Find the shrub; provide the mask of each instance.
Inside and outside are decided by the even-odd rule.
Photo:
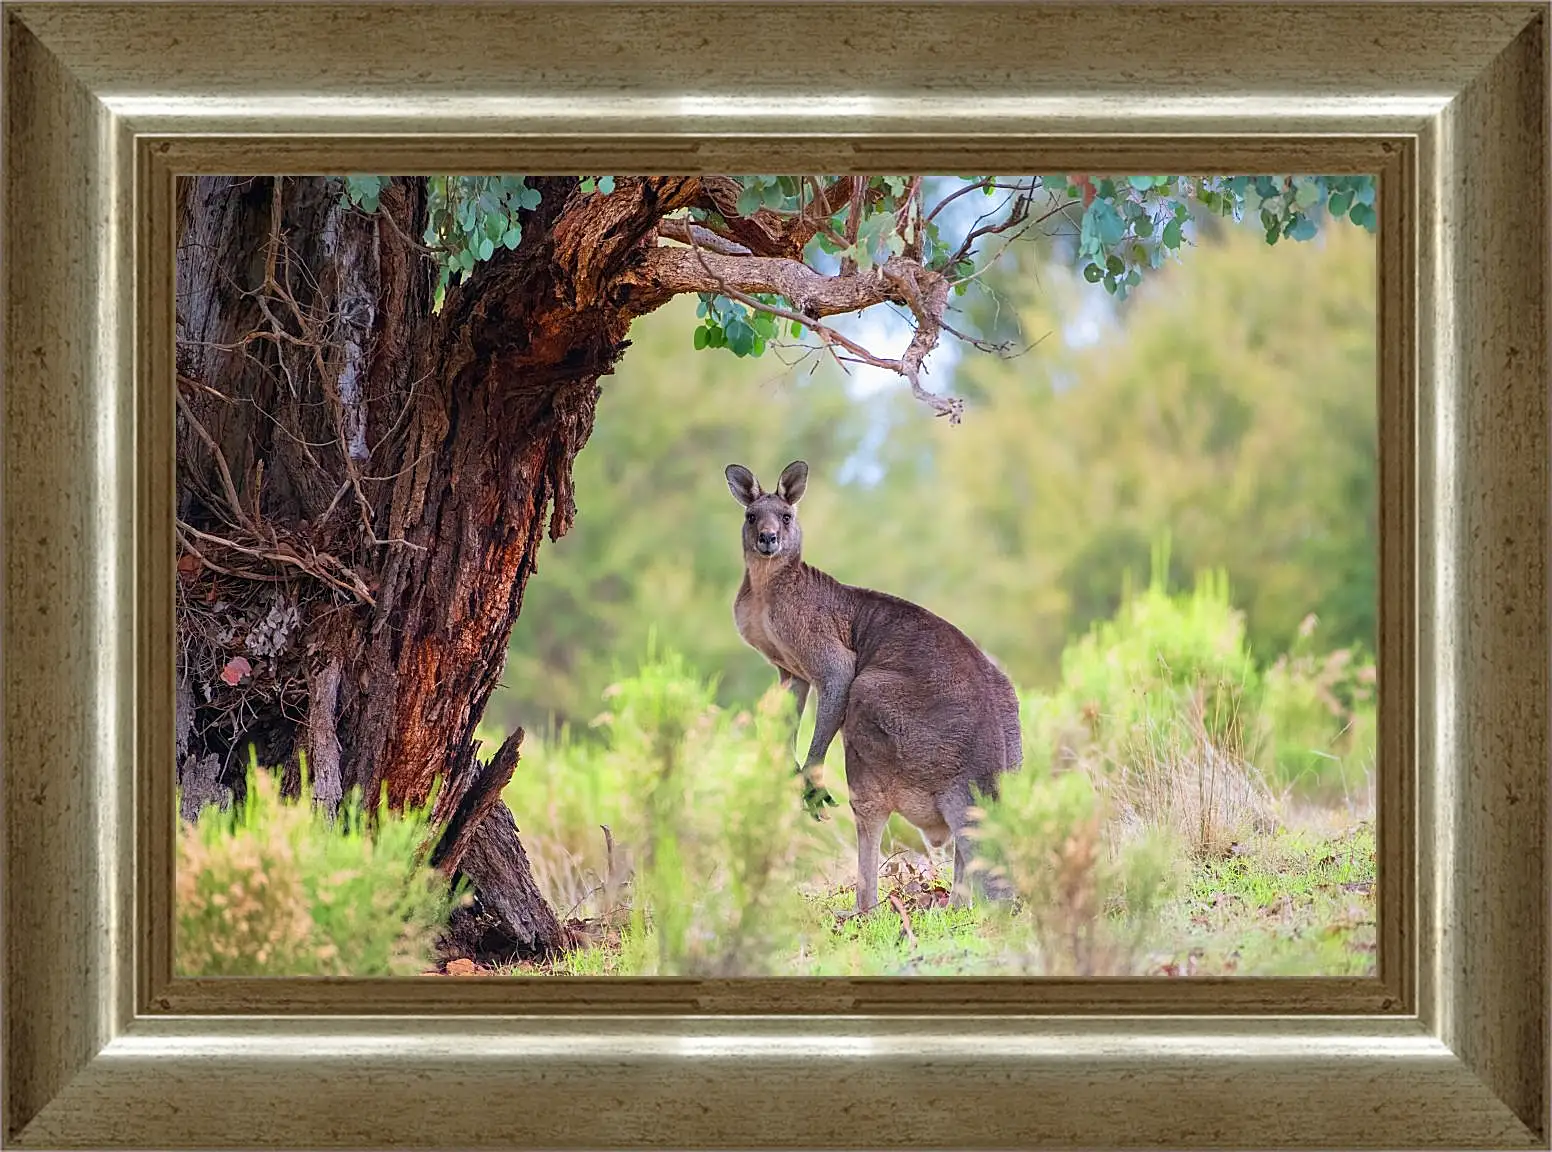
[[[1322,653],[1314,645],[1320,622],[1311,614],[1301,624],[1294,647],[1276,660],[1266,674],[1265,710],[1271,734],[1271,763],[1278,779],[1292,788],[1322,798],[1366,799],[1372,776],[1376,731],[1376,666],[1361,648],[1340,648]]]
[[[1100,622],[1063,653],[1063,680],[1053,696],[1028,702],[1026,746],[1045,751],[1057,769],[1080,768],[1110,797],[1108,808],[1115,832],[1135,837],[1151,829],[1165,830],[1197,859],[1220,856],[1233,842],[1273,827],[1276,805],[1256,762],[1267,741],[1261,711],[1265,687],[1244,639],[1243,617],[1230,603],[1226,579],[1221,573],[1202,573],[1191,593],[1171,595],[1165,583],[1166,555],[1162,546],[1155,551],[1154,575],[1146,590],[1127,594],[1114,619]]]
[[[1156,554],[1154,578],[1141,593],[1128,593],[1113,619],[1100,622],[1063,652],[1060,695],[1085,719],[1093,737],[1102,741],[1124,737],[1200,698],[1199,710],[1209,737],[1218,743],[1253,749],[1259,733],[1244,722],[1258,713],[1262,694],[1260,677],[1245,642],[1243,614],[1233,608],[1224,573],[1201,573],[1192,593],[1173,596],[1166,585],[1162,552]]]
[[[546,862],[540,880],[548,897],[582,891],[567,907],[590,903],[598,917],[626,921],[619,970],[660,975],[755,975],[778,970],[808,921],[798,881],[818,867],[813,857],[817,829],[804,812],[791,756],[792,706],[789,694],[773,688],[750,713],[729,714],[715,706],[715,681],[696,676],[678,655],[650,650],[636,674],[623,678],[605,692],[608,708],[594,723],[603,741],[561,740],[525,762],[506,795],[518,813],[530,813],[529,857]],[[597,834],[600,823],[610,825],[608,839]]]
[[[275,775],[251,760],[245,801],[229,810],[206,808],[196,824],[181,823],[177,841],[176,959],[180,974],[204,976],[306,975],[371,976],[415,974],[428,966],[436,934],[445,921],[455,898],[443,876],[424,864],[430,805],[394,815],[381,804],[369,814],[356,791],[344,799],[334,823],[310,805],[282,800]]]
[[[1178,854],[1167,832],[1154,832],[1125,842],[1105,840],[1103,829],[1109,818],[1106,801],[1085,773],[1026,771],[1005,778],[999,799],[980,808],[971,835],[979,849],[972,867],[1012,887],[1017,896],[1017,908],[1005,914],[1000,931],[1012,939],[1026,938],[1031,946],[1011,961],[1013,969],[1054,977],[1122,976],[1135,973],[1143,945],[1157,925],[1160,908],[1179,888]],[[1024,934],[1016,928],[1020,921],[1028,927]]]

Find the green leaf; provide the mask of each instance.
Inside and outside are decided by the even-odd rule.
[[[1167,249],[1174,250],[1179,248],[1181,241],[1181,221],[1178,217],[1169,221],[1164,228],[1161,239],[1162,245]]]
[[[1110,274],[1118,276],[1125,271],[1125,262],[1118,256],[1113,254],[1108,257],[1105,265],[1106,269]]]
[[[598,191],[607,196],[613,192],[615,187],[615,178],[611,175],[599,178],[597,183]]]
[[[1090,283],[1096,283],[1105,275],[1104,271],[1098,264],[1090,263],[1084,268],[1083,273],[1086,280]]]
[[[1102,242],[1108,246],[1119,243],[1125,233],[1125,224],[1112,205],[1106,200],[1097,198],[1090,206],[1090,211],[1095,215],[1097,231]]]
[[[584,177],[579,182],[579,190],[585,195],[591,195],[596,191],[598,181],[593,177]]]
[[[481,261],[488,260],[494,252],[494,246],[489,236],[480,238],[478,250],[478,257]]]
[[[709,334],[709,330],[703,325],[694,328],[693,341],[695,350],[701,350],[706,348]]]
[[[542,195],[539,190],[526,185],[518,191],[515,197],[520,208],[529,210],[536,209],[542,201]]]
[[[1148,175],[1134,175],[1127,178],[1131,186],[1140,191],[1148,191],[1155,185],[1155,177]]]
[[[1302,217],[1293,222],[1287,233],[1290,238],[1297,241],[1306,241],[1313,238],[1317,232],[1317,228],[1313,221],[1306,217]]]
[[[1297,185],[1295,196],[1295,202],[1300,208],[1307,209],[1313,206],[1318,200],[1320,196],[1320,187],[1313,181],[1305,181]]]
[[[516,250],[521,240],[522,232],[520,224],[513,223],[504,233],[501,238],[502,244],[509,250]]]
[[[1348,191],[1333,192],[1328,200],[1327,207],[1331,215],[1336,218],[1340,218],[1346,215],[1353,201],[1352,193]]]
[[[737,200],[735,208],[739,215],[745,217],[752,216],[763,204],[763,194],[761,189],[757,187],[746,187],[740,194]]]

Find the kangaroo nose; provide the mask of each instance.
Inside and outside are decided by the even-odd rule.
[[[762,550],[771,550],[776,546],[778,538],[776,532],[762,532],[759,533],[758,542]]]

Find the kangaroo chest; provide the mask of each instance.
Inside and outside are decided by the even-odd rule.
[[[791,622],[774,612],[769,601],[750,592],[741,592],[734,604],[735,623],[743,640],[773,664],[788,671],[800,674],[804,671],[795,645],[789,641],[796,639]]]

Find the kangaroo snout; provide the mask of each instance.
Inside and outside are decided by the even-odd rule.
[[[780,540],[779,533],[772,531],[760,531],[757,535],[757,551],[768,556],[773,555],[780,549]]]

